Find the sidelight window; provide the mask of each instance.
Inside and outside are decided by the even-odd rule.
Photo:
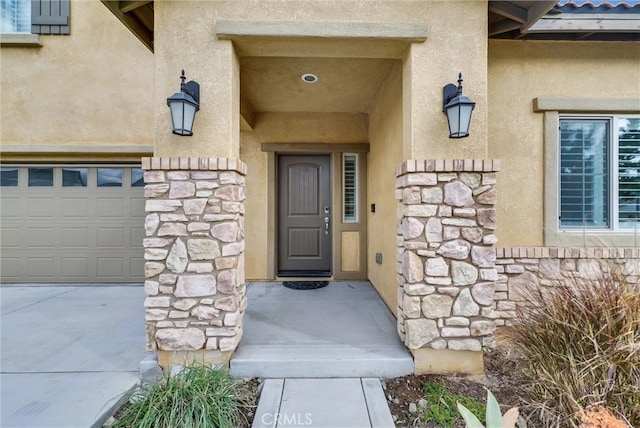
[[[343,223],[358,222],[358,159],[356,154],[343,154]]]

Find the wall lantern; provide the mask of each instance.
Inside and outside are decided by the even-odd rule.
[[[443,87],[443,112],[446,112],[449,129],[449,138],[463,138],[469,136],[469,129],[472,112],[475,106],[475,102],[462,94],[462,74],[459,72],[458,87],[454,84],[448,84]]]
[[[182,70],[180,92],[177,92],[167,99],[167,104],[170,108],[174,134],[185,136],[193,136],[192,132],[195,115],[199,109],[200,89],[200,85],[194,81],[185,82],[186,79],[184,70]]]

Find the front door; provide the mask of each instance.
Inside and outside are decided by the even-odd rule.
[[[278,161],[278,276],[330,276],[332,255],[331,246],[331,187],[330,156],[314,155],[280,155]]]

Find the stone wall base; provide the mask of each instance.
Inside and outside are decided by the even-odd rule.
[[[421,348],[410,350],[414,358],[414,372],[416,375],[427,374],[449,374],[456,373],[479,374],[484,374],[483,351],[469,351],[442,349]]]
[[[531,289],[538,288],[552,290],[561,285],[571,285],[578,278],[596,281],[601,278],[604,272],[611,270],[624,277],[629,284],[640,284],[640,247],[626,248],[588,247],[577,248],[565,247],[514,247],[512,248],[496,248],[496,261],[497,277],[492,315],[498,327],[512,324],[511,320],[515,318],[518,306],[527,301],[527,296]]]
[[[158,363],[163,369],[167,370],[174,366],[186,366],[195,364],[201,364],[209,366],[219,365],[225,368],[228,368],[233,351],[229,351],[223,352],[215,350],[176,351],[170,351],[158,350]]]

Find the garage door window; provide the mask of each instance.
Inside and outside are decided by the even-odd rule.
[[[28,173],[28,187],[53,187],[53,168],[29,168]]]
[[[144,187],[145,183],[144,182],[144,170],[143,170],[139,168],[136,168],[131,170],[131,187]]]
[[[63,187],[87,187],[87,168],[62,168],[62,183]]]
[[[97,187],[122,187],[123,172],[121,168],[98,168],[97,173]]]
[[[18,183],[18,168],[0,168],[0,187],[17,187]]]

